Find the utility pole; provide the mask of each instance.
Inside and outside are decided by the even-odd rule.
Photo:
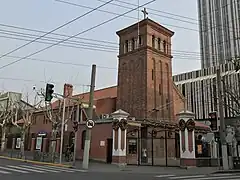
[[[61,142],[60,147],[60,157],[59,162],[61,165],[62,161],[63,147],[63,143],[64,133],[65,119],[65,114],[66,104],[66,100],[64,96],[63,103],[63,111],[62,118],[61,133],[61,137],[60,144]]]
[[[229,169],[228,158],[227,146],[226,139],[226,130],[224,116],[223,102],[222,97],[222,88],[221,77],[220,66],[218,66],[217,69],[217,80],[218,92],[219,108],[220,126],[220,134],[222,149],[222,154],[223,170],[227,170]]]
[[[75,131],[74,146],[73,162],[73,166],[75,166],[76,159],[76,155],[77,143],[78,132],[79,118],[80,104],[80,103],[79,101],[77,105],[76,120],[75,120],[77,123],[77,130]]]
[[[92,66],[91,81],[90,92],[89,101],[88,116],[88,120],[92,120],[93,118],[93,108],[94,92],[95,86],[96,70],[96,66],[94,63]],[[84,150],[83,163],[82,165],[83,169],[88,169],[89,161],[89,155],[91,139],[91,129],[89,128],[87,128],[86,133],[86,137],[85,141]]]

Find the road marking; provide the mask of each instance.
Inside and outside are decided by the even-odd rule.
[[[23,168],[21,167],[8,165],[8,167],[11,167],[16,169],[27,170],[25,169],[27,168]],[[31,169],[27,169],[29,171],[40,173],[44,173],[46,172],[42,171]]]
[[[76,169],[75,168],[69,169],[71,168],[57,167],[45,166],[43,167],[47,167],[61,170],[65,170],[74,172],[78,171],[79,172],[88,172],[86,170]]]
[[[160,178],[165,177],[172,177],[176,175],[158,175],[154,177]]]
[[[218,179],[222,179],[235,178],[240,178],[240,176],[233,176],[229,177],[223,176],[225,177],[216,177],[211,176],[211,177],[197,178],[193,180],[209,180]],[[184,179],[187,180],[191,180],[189,179]]]
[[[58,170],[59,171],[72,173],[76,171],[67,170],[61,169],[60,169],[53,167],[45,166],[33,165],[36,167],[47,169],[54,170]]]
[[[21,170],[15,169],[5,167],[1,167],[0,165],[0,169],[9,170],[10,171],[22,173],[29,173],[29,172]]]
[[[182,179],[195,178],[199,178],[206,177],[206,175],[194,175],[190,176],[183,176],[173,177],[169,177],[169,179]]]
[[[60,171],[51,170],[38,167],[28,166],[24,165],[21,165],[21,167],[29,168],[38,170],[42,171],[46,171],[55,173],[59,173]]]
[[[230,176],[234,174],[223,174],[219,173],[221,174],[214,174],[210,176]]]
[[[0,170],[0,173],[5,174],[12,174],[12,173],[5,171]]]

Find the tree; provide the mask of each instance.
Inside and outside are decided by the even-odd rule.
[[[56,146],[56,141],[57,135],[61,133],[62,119],[62,118],[64,110],[63,104],[64,106],[64,99],[61,99],[56,102],[55,103],[55,104],[58,103],[58,106],[54,108],[52,103],[47,103],[47,101],[43,111],[44,112],[47,119],[51,121],[52,125],[52,131],[51,136],[52,134],[51,148],[50,152],[52,153],[52,162],[56,161],[55,160]],[[73,111],[74,113],[75,103],[71,102],[73,101],[65,97],[65,106],[66,104],[65,112],[64,125],[66,125],[69,120],[72,119]]]
[[[10,107],[11,107],[10,103],[9,103],[8,99],[4,99],[0,100],[0,127],[2,136],[1,137],[1,151],[3,152],[5,149],[6,138],[7,128],[10,122],[11,122],[12,112]]]
[[[240,114],[240,91],[239,87],[240,83],[238,80],[238,83],[234,81],[234,82],[230,84],[225,76],[222,81],[223,85],[223,99],[224,105],[230,112],[232,116],[239,116]]]
[[[40,107],[41,103],[41,101],[38,102],[38,104],[36,100],[32,106],[31,104],[30,106],[28,94],[26,99],[26,101],[21,100],[15,101],[11,107],[12,116],[11,117],[11,123],[20,130],[21,138],[21,142],[20,146],[21,154],[22,158],[25,158],[25,152],[24,154],[25,146],[25,139],[27,131],[30,127],[32,125],[33,117],[33,113],[37,111]]]

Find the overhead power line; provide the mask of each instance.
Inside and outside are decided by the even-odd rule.
[[[0,60],[2,57],[6,57],[5,56],[17,51],[22,48],[25,47],[30,44],[48,35],[49,34],[50,34],[68,25],[86,16],[89,14],[90,14],[100,8],[108,4],[114,0],[109,0],[111,1],[108,1],[101,5],[83,14],[71,20],[66,23],[62,24],[64,25],[59,26],[56,28],[44,34],[29,42],[16,48],[17,49],[11,50],[12,51],[6,53],[1,56],[0,55]]]
[[[116,48],[119,49],[119,43],[110,41],[101,40],[88,38],[79,37],[75,37],[71,39],[76,39],[88,41],[92,41],[96,43],[97,42],[105,44],[103,45],[105,46],[109,46],[116,45]],[[10,28],[21,30],[34,32],[41,33],[46,33],[46,31],[44,31],[33,29],[26,28],[17,26],[4,24],[0,24],[0,26]],[[20,34],[32,36],[36,36],[38,35],[25,33],[15,31],[3,30],[2,28],[0,31],[4,32]],[[180,52],[196,54],[200,55],[200,53],[199,52],[179,50],[171,50],[174,52]],[[51,33],[51,35],[65,37],[71,37],[70,35],[54,33]],[[75,42],[77,41],[71,40]],[[51,38],[50,36],[49,38]],[[106,44],[108,45],[105,45]]]
[[[55,1],[66,4],[74,6],[88,9],[92,9],[92,7],[87,6],[80,4],[70,2],[62,0],[55,0]],[[198,29],[196,29],[180,26],[170,24],[162,23],[162,25],[172,27],[179,28],[187,30],[189,30],[193,31],[198,32]],[[157,16],[160,16],[165,18],[172,19],[193,24],[192,22],[182,20],[174,18],[168,16],[160,15],[155,13],[151,13]],[[96,11],[107,13],[109,14],[120,15],[119,13],[109,11],[105,10],[98,10]],[[124,6],[117,4],[109,3],[114,5],[117,6],[122,7],[126,9],[132,9],[131,7],[125,6]],[[133,16],[125,15],[122,17],[126,17],[132,19],[138,20],[138,18]],[[99,0],[101,1],[103,0]],[[103,2],[105,2],[104,0]]]
[[[97,43],[91,43],[82,41],[70,40],[63,43],[57,45],[59,46],[82,49],[91,50],[103,51],[105,52],[118,53],[119,49],[119,44],[118,46],[116,42],[116,46],[112,45],[103,44]],[[1,33],[0,37],[2,38],[6,38],[10,39],[26,41],[32,41],[32,38],[38,37],[38,35],[13,31],[4,30],[0,29],[0,33]],[[47,44],[52,44],[57,42],[63,40],[62,38],[50,37],[44,37],[40,40],[35,41],[38,43]],[[199,52],[194,52],[179,50],[172,50],[172,54],[189,55],[196,56],[200,57],[200,56]]]
[[[17,60],[7,64],[0,67],[0,69],[2,69],[16,63],[21,61],[32,56],[44,51],[59,44],[69,40],[77,36],[85,33],[97,28],[98,27],[99,27],[110,22],[123,16],[135,10],[136,9],[140,8],[138,7],[143,7],[151,3],[156,1],[157,0],[152,0],[140,6],[130,10],[122,14],[109,19],[103,22],[85,30],[78,33],[63,40],[46,47],[37,51]]]

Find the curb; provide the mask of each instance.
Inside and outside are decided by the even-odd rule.
[[[211,174],[218,174],[231,173],[240,173],[240,170],[219,170],[221,171],[216,171]]]
[[[44,165],[59,167],[70,168],[74,168],[73,166],[69,165],[67,165],[55,163],[40,162],[38,161],[28,160],[16,158],[12,158],[4,156],[0,156],[0,159],[5,159],[9,160],[18,161],[22,162],[35,164]]]

